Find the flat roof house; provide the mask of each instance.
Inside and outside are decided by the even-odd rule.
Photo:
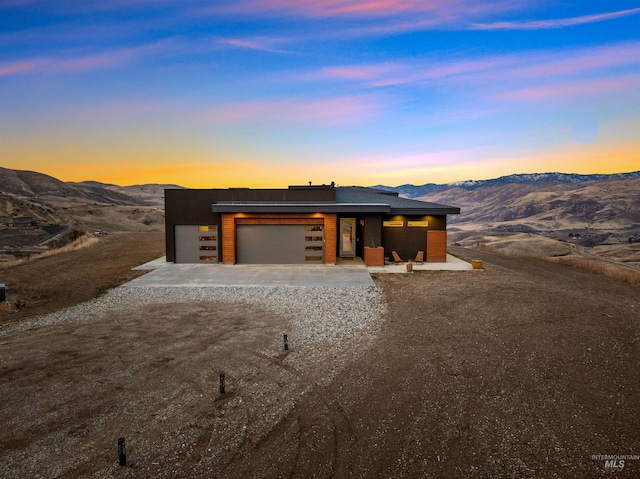
[[[183,263],[265,264],[334,264],[341,258],[362,257],[367,265],[380,265],[385,257],[390,257],[393,250],[406,260],[414,258],[418,251],[424,251],[426,262],[445,262],[447,245],[446,219],[448,214],[460,214],[460,208],[398,197],[398,193],[363,187],[310,186],[291,186],[286,189],[255,189],[241,188],[219,189],[165,189],[166,256],[168,262]]]

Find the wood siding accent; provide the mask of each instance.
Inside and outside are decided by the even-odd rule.
[[[324,214],[324,237],[325,241],[324,248],[324,264],[336,264],[337,260],[337,214]]]
[[[221,242],[222,248],[222,262],[225,264],[236,264],[236,241],[235,218],[235,214],[222,214]]]
[[[278,224],[289,225],[300,225],[317,224],[322,225],[324,222],[323,218],[235,218],[235,225],[245,224],[254,225],[261,225],[259,224],[268,225]]]
[[[429,262],[446,262],[447,246],[447,231],[433,230],[427,230],[427,238],[426,261]]]

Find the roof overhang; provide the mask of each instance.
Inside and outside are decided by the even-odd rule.
[[[415,208],[392,208],[390,213],[394,215],[439,215],[456,214],[460,214],[460,208],[455,207],[451,207],[433,208],[426,207],[421,209]]]
[[[391,208],[389,204],[379,203],[226,203],[220,202],[212,204],[212,212],[217,213],[255,213],[253,214],[268,213],[292,214],[301,213],[381,213],[385,214],[390,212]]]

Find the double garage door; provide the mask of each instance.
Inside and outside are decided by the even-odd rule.
[[[323,264],[324,247],[323,225],[282,224],[238,224],[236,228],[236,245],[237,263],[242,264]]]
[[[238,224],[236,228],[236,257],[237,263],[244,264],[322,264],[324,257],[324,246],[323,225],[313,224]],[[175,225],[175,243],[176,263],[216,263],[221,261],[219,246],[218,225],[199,226],[191,225]]]

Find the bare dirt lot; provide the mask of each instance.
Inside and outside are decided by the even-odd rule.
[[[8,289],[8,298],[13,301],[18,298],[26,299],[27,308],[18,314],[4,312],[0,312],[0,321],[4,324],[55,311],[90,299],[105,292],[109,289],[139,276],[142,272],[132,271],[131,268],[164,255],[164,233],[160,231],[149,232],[118,232],[101,237],[98,245],[69,253],[63,253],[10,266],[0,263],[0,283],[6,284]]]
[[[278,342],[288,320],[245,305],[216,302],[138,306],[84,321],[23,330],[13,330],[24,312],[2,315],[0,389],[0,477],[229,478],[331,477],[396,478],[447,477],[640,477],[640,460],[625,460],[623,469],[605,469],[605,462],[591,455],[640,455],[640,328],[640,288],[585,271],[543,261],[506,257],[487,252],[452,248],[456,255],[484,260],[484,271],[379,274],[375,281],[384,292],[388,307],[374,341],[361,345],[352,340],[324,345],[312,360],[303,349],[283,352]],[[65,264],[66,281],[94,282],[87,262],[74,261]],[[117,466],[116,439],[126,436],[128,467]],[[122,265],[96,283],[117,283],[126,273]],[[219,371],[227,371],[226,394],[219,394]],[[68,288],[61,280],[52,296],[63,295]]]

